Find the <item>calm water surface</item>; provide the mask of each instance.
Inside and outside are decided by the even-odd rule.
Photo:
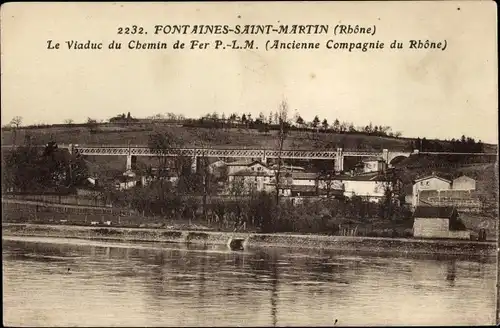
[[[478,259],[381,257],[317,251],[308,253],[276,249],[232,252],[223,247],[194,248],[183,245],[161,244],[133,244],[67,239],[3,236],[3,325],[44,326],[238,326],[333,325],[337,318],[337,325],[473,325],[494,323],[495,303],[495,262]]]

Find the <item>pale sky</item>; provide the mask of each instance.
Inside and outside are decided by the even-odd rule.
[[[160,113],[173,112],[196,118],[206,113],[251,113],[255,117],[261,112],[275,111],[281,99],[286,98],[292,114],[296,108],[306,120],[311,120],[316,113],[321,119],[351,121],[357,126],[366,124],[387,125],[409,137],[446,138],[459,137],[464,134],[486,142],[497,143],[498,120],[496,7],[494,2],[465,1],[421,2],[252,3],[8,3],[1,6],[2,125],[17,115],[23,116],[23,124],[46,123],[60,123],[69,118],[81,123],[88,118],[108,119],[118,113],[130,111],[134,117],[145,117]],[[328,24],[330,33],[322,35],[154,35],[154,26],[169,24],[275,24]],[[172,43],[178,39],[188,42],[194,39],[210,42],[217,40],[254,40],[259,49],[249,50],[127,50],[129,40]],[[329,39],[340,42],[384,42],[386,49],[363,52],[327,49],[323,46]],[[123,42],[122,50],[68,50],[64,42],[71,40],[104,42],[105,49],[112,39]],[[321,48],[314,50],[265,50],[266,40],[320,42]],[[332,31],[336,24],[376,26],[376,35],[334,35]],[[407,50],[409,39],[447,41],[447,50]],[[117,35],[117,28],[134,25],[143,26],[148,35]],[[405,50],[390,50],[388,44],[397,39],[404,43]],[[61,50],[47,50],[48,39],[61,43]]]

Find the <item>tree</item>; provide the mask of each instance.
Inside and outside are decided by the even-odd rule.
[[[331,161],[329,165],[321,170],[319,175],[318,176],[318,191],[319,193],[321,189],[324,189],[326,193],[326,197],[330,199],[331,193],[333,189],[334,184],[335,170],[333,161]]]
[[[302,117],[299,115],[296,119],[297,126],[298,124],[301,128],[304,124],[304,121]]]
[[[181,151],[182,139],[170,132],[161,132],[157,131],[149,136],[148,146],[152,153],[156,154],[156,157],[158,162],[157,173],[157,177],[159,180],[160,195],[160,200],[164,201],[167,190],[167,186],[165,186],[164,181],[170,170],[170,163],[171,161],[175,171],[180,180],[186,171],[185,168],[187,160]],[[169,158],[173,159],[170,161]]]
[[[244,123],[246,123],[247,122],[247,118],[245,114],[243,114],[241,118],[241,122]]]
[[[340,124],[339,131],[341,133],[343,133],[347,131],[348,129],[349,123],[347,122],[343,122]]]
[[[282,163],[281,158],[285,140],[287,135],[287,124],[288,106],[287,101],[283,100],[280,104],[276,113],[278,116],[279,128],[277,144],[278,148],[277,169],[275,175],[275,183],[276,201],[277,207],[279,204],[279,191],[281,180],[280,182],[281,167]]]
[[[15,146],[16,142],[17,136],[17,131],[18,129],[21,125],[23,120],[21,116],[15,116],[10,122],[10,126],[13,127],[14,127],[13,134],[13,143]]]
[[[20,116],[15,116],[10,122],[10,126],[17,128],[19,128],[22,124],[23,118]]]
[[[209,161],[207,157],[205,151],[209,148],[212,141],[216,139],[215,130],[206,130],[201,132],[198,138],[201,144],[202,148],[202,154],[200,160],[200,172],[199,176],[201,176],[203,193],[202,204],[203,215],[204,219],[207,219],[207,196],[212,193],[213,193],[216,179],[214,175],[210,172],[209,165]]]
[[[340,130],[340,123],[338,119],[335,119],[333,126],[334,133],[335,132],[339,132]]]
[[[316,115],[313,120],[312,122],[312,126],[315,128],[317,128],[320,122],[320,120],[318,116]]]
[[[327,130],[329,125],[328,126],[328,122],[326,118],[325,118],[322,123],[323,129]]]
[[[74,186],[80,184],[83,180],[87,178],[87,169],[84,160],[76,155],[70,155],[67,151],[57,148],[56,142],[51,142],[47,144],[43,151],[39,151],[31,138],[26,140],[25,144],[6,153],[2,160],[2,171],[5,187],[10,190],[23,192],[28,191],[34,192],[41,191],[59,191],[61,188]]]
[[[64,123],[70,125],[74,123],[73,119],[66,119],[65,118]]]

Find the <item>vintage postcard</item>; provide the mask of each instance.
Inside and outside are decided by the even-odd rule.
[[[493,325],[498,321],[498,79],[496,3],[488,1],[202,2],[5,3],[1,8],[1,80],[3,324],[7,326],[109,326],[136,327],[169,326],[344,326]]]

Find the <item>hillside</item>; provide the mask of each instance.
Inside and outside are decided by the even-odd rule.
[[[124,145],[129,143],[133,145],[147,145],[150,134],[169,132],[181,138],[185,142],[185,146],[195,146],[203,144],[220,147],[231,148],[243,147],[248,148],[260,148],[271,149],[276,148],[276,137],[277,131],[263,132],[253,129],[236,128],[226,129],[210,129],[194,127],[184,127],[180,125],[152,124],[136,124],[129,126],[122,126],[104,125],[91,128],[79,126],[71,127],[59,127],[23,128],[15,130],[11,129],[2,129],[2,144],[13,144],[15,139],[17,144],[22,143],[28,135],[37,143],[43,144],[52,141],[62,144]],[[385,148],[392,150],[412,150],[415,139],[406,138],[384,137],[364,134],[334,133],[326,133],[307,131],[290,131],[289,135],[285,142],[284,149],[331,149],[339,147],[346,149],[380,150]],[[496,146],[484,144],[485,151],[496,152]],[[440,141],[444,146],[445,141]]]

